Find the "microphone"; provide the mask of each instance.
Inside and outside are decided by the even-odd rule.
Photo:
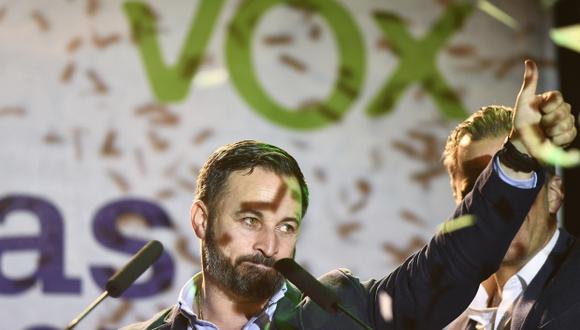
[[[110,297],[117,298],[142,274],[160,257],[163,251],[163,246],[158,240],[152,240],[141,249],[134,256],[125,266],[114,274],[106,283],[106,289]]]
[[[141,275],[160,257],[163,251],[163,246],[158,240],[153,240],[149,242],[138,251],[125,266],[116,272],[106,283],[106,290],[82,312],[74,319],[69,324],[64,330],[71,330],[102,301],[108,296],[116,298],[118,297]]]
[[[340,304],[340,300],[337,294],[324,285],[304,269],[291,258],[284,258],[275,262],[273,267],[292,283],[313,301],[325,310],[333,313],[339,310],[343,312],[365,330],[371,330],[373,329],[362,321]]]

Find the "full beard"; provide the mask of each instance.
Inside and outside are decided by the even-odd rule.
[[[259,253],[252,255],[245,255],[238,257],[232,262],[223,254],[216,241],[212,228],[208,228],[208,234],[202,247],[202,259],[205,273],[219,283],[232,294],[245,301],[250,302],[260,302],[268,299],[281,288],[284,280],[283,276],[272,267],[276,259],[266,257]],[[268,266],[266,268],[262,267],[258,265]]]

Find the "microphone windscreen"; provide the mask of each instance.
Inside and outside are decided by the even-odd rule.
[[[118,297],[143,273],[160,257],[163,251],[163,246],[158,240],[152,240],[139,250],[125,266],[114,274],[106,283],[106,289],[109,295],[113,297]]]
[[[316,303],[324,309],[330,312],[336,312],[336,305],[338,304],[339,300],[338,296],[331,290],[321,283],[292,259],[290,258],[279,259],[274,265],[274,268],[286,277],[286,279],[292,283],[306,295],[308,296]]]

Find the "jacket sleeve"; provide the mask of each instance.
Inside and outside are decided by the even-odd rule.
[[[437,233],[424,248],[410,257],[393,272],[379,281],[372,281],[365,284],[369,294],[369,318],[375,328],[416,329],[442,329],[460,314],[469,305],[475,294],[479,284],[497,270],[513,238],[519,229],[544,182],[543,173],[537,173],[538,178],[535,189],[522,189],[514,187],[504,182],[493,169],[493,161],[489,166],[481,173],[472,191],[457,208],[454,213],[452,219],[464,215],[474,215],[475,223],[469,226],[445,233]],[[391,299],[393,319],[385,321],[380,313],[379,296],[381,292],[387,293]]]

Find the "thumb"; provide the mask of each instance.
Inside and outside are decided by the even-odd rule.
[[[536,63],[532,60],[525,60],[525,68],[524,77],[521,89],[519,93],[519,97],[522,101],[527,100],[531,101],[535,98],[538,80],[538,76],[539,76]]]

